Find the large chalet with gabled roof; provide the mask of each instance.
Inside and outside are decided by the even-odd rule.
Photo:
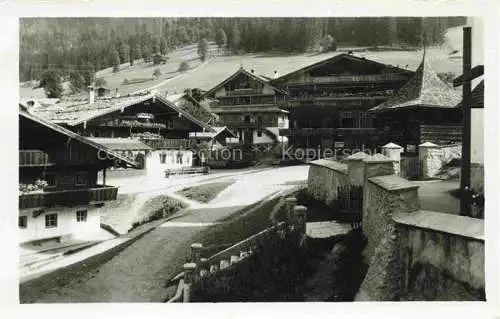
[[[33,108],[33,113],[53,123],[63,126],[76,133],[95,140],[109,147],[116,147],[114,150],[140,163],[153,175],[162,176],[162,170],[169,168],[179,168],[193,165],[192,141],[189,137],[191,132],[216,132],[211,124],[215,116],[199,105],[194,99],[184,95],[173,98],[149,92],[111,97],[95,98],[91,88],[88,99],[63,101],[52,105]],[[199,113],[193,114],[194,110]]]
[[[414,73],[412,71],[380,63],[350,54],[340,54],[333,57],[310,65],[272,80],[269,83],[287,92],[287,98],[280,105],[290,112],[290,127],[281,129],[280,134],[288,137],[291,145],[296,148],[335,149],[364,147],[372,147],[377,145],[377,134],[373,121],[373,116],[367,111],[386,100],[398,89],[403,86]]]
[[[241,143],[248,145],[260,145],[264,144],[271,145],[277,143],[285,142],[286,138],[279,135],[279,128],[284,128],[288,127],[288,111],[283,109],[278,105],[286,100],[286,92],[269,83],[269,79],[263,77],[256,74],[254,70],[247,71],[242,66],[239,70],[204,94],[205,98],[213,101],[210,110],[219,116],[219,121],[225,125],[237,135]]]

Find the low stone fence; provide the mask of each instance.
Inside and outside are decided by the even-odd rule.
[[[207,258],[203,256],[204,248],[201,243],[194,243],[191,245],[190,256],[191,262],[184,264],[184,272],[178,275],[180,280],[176,294],[167,302],[189,302],[193,300],[193,291],[202,289],[207,280],[216,277],[224,276],[228,272],[240,267],[252,256],[259,253],[261,248],[273,244],[272,242],[277,240],[296,247],[304,246],[306,237],[307,208],[304,206],[296,205],[297,201],[294,197],[286,198],[287,212],[285,221],[276,224],[239,242],[234,245],[215,254]]]
[[[484,221],[468,217],[452,215],[429,211],[418,211],[410,214],[398,213],[393,216],[398,234],[398,254],[402,269],[401,288],[401,294],[404,299],[465,301],[476,300],[485,300],[484,294],[485,284],[484,270],[485,266]]]
[[[338,197],[338,187],[346,185],[349,183],[348,170],[348,165],[331,160],[325,159],[320,159],[322,160],[311,161],[308,176],[308,191],[312,196],[315,199],[327,205],[331,205]]]
[[[370,266],[354,300],[361,301],[430,300],[484,300],[484,221],[468,217],[425,211],[419,209],[418,186],[396,175],[381,175],[373,177],[365,176],[363,203],[363,232],[367,239],[367,244],[363,252],[366,262]]]

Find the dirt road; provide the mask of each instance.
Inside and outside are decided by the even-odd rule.
[[[198,234],[210,228],[211,223],[224,219],[230,216],[236,216],[246,206],[261,200],[278,191],[290,188],[286,183],[304,180],[307,176],[308,166],[296,166],[231,175],[231,178],[236,178],[237,182],[230,186],[214,200],[214,204],[190,209],[180,212],[179,217],[161,225],[145,235],[115,256],[97,267],[87,272],[74,271],[74,276],[69,275],[68,280],[53,287],[40,288],[35,285],[25,284],[20,287],[20,297],[22,303],[98,302],[163,302],[168,296],[164,287],[165,281],[179,272],[186,259],[186,255],[193,238]]]

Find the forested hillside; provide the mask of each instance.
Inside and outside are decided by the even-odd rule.
[[[424,34],[428,45],[439,43],[446,28],[464,24],[466,19],[462,17],[436,18],[413,18],[23,18],[20,22],[20,81],[39,79],[44,70],[55,71],[64,76],[71,76],[78,81],[90,82],[95,71],[122,63],[129,63],[141,58],[148,59],[155,53],[167,54],[171,49],[187,44],[198,43],[203,38],[209,41],[216,41],[222,49],[227,49],[234,53],[275,51],[284,52],[303,52],[309,50],[318,50],[325,45],[325,39],[336,45],[363,46],[386,45],[421,45]]]

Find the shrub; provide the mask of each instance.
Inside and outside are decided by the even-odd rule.
[[[161,76],[161,72],[159,68],[156,68],[153,73],[153,76],[157,78],[159,78]]]
[[[101,78],[96,79],[95,84],[96,87],[104,87],[108,84],[107,83],[105,79],[101,77]]]
[[[179,66],[178,71],[180,72],[184,72],[188,70],[189,70],[189,65],[186,61],[182,61]]]

